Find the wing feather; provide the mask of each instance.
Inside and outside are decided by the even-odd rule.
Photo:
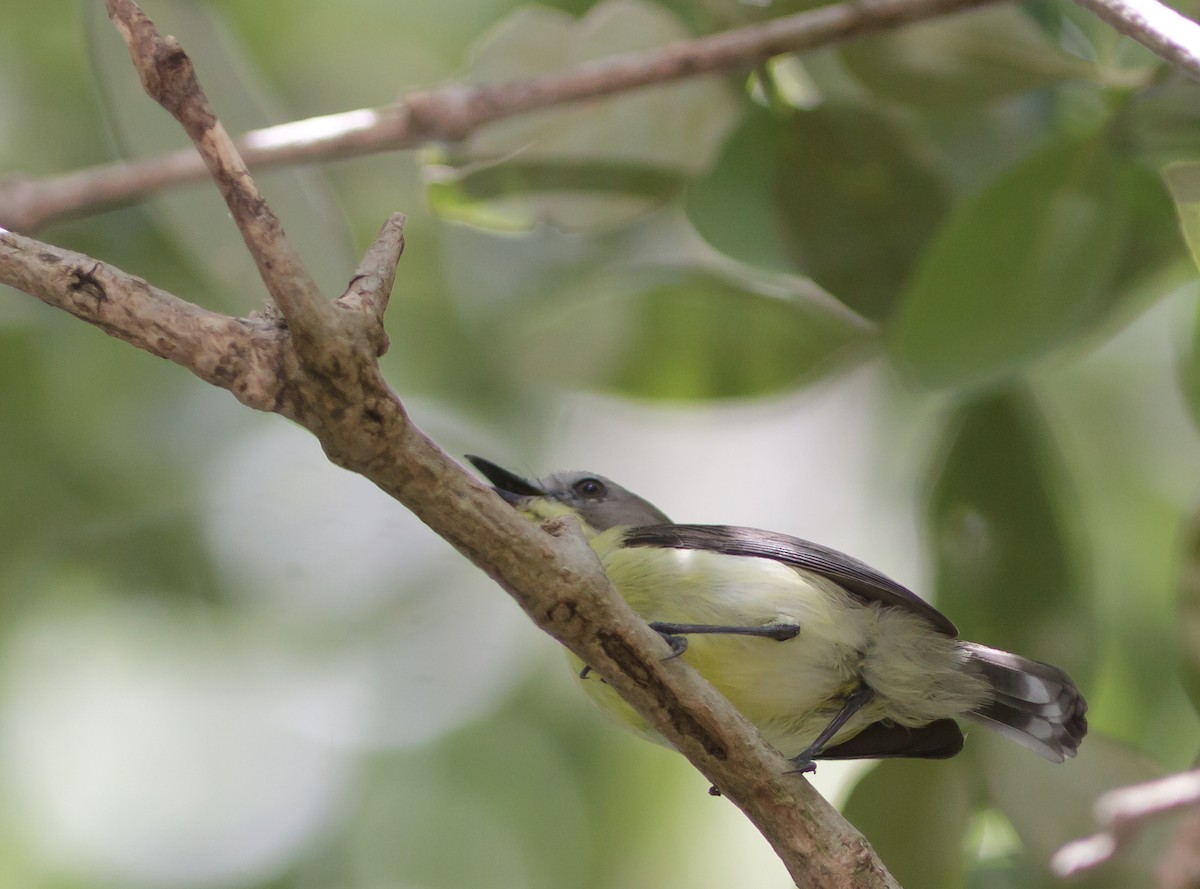
[[[934,607],[903,586],[858,560],[830,548],[801,539],[778,533],[737,526],[680,524],[659,524],[631,528],[625,533],[624,544],[631,547],[664,547],[712,551],[730,555],[771,559],[798,569],[815,573],[834,581],[863,602],[877,602],[907,610],[924,618],[939,631],[954,638],[958,631],[954,624]]]
[[[955,720],[946,718],[915,728],[908,728],[900,725],[875,722],[848,740],[825,749],[817,759],[907,758],[944,759],[957,755],[963,749],[964,735]]]

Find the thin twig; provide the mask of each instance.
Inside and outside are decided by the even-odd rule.
[[[1147,823],[1162,817],[1200,806],[1200,769],[1113,790],[1101,796],[1095,804],[1095,817],[1101,828],[1097,834],[1064,845],[1051,859],[1051,868],[1061,877],[1073,876],[1095,868],[1110,860],[1132,841]]]
[[[385,354],[389,343],[382,324],[395,278],[397,266],[404,249],[404,228],[406,217],[397,212],[388,218],[376,239],[364,255],[345,293],[335,301],[335,307],[352,310],[352,317],[363,321],[360,335],[371,344],[376,358]]]
[[[1200,810],[1194,810],[1181,819],[1155,868],[1156,885],[1161,889],[1200,889]]]
[[[555,106],[614,95],[649,86],[750,67],[776,55],[822,47],[991,3],[997,0],[853,0],[654,49],[618,55],[521,81],[479,86],[456,85],[408,93],[399,104],[373,109],[362,109],[288,123],[250,132],[236,141],[246,164],[255,169],[357,156],[420,146],[429,142],[462,140],[488,123]],[[54,220],[132,201],[157,190],[205,178],[206,169],[193,150],[183,150],[159,156],[98,166],[42,180],[15,176],[0,181],[0,227],[29,233]]]
[[[200,155],[222,195],[269,292],[289,324],[302,358],[321,356],[322,348],[318,340],[331,325],[334,311],[286,237],[282,225],[257,188],[233,142],[214,113],[196,77],[191,60],[173,37],[163,36],[133,0],[105,0],[109,16],[127,44],[133,63],[148,94],[178,120]]]
[[[1140,43],[1159,57],[1175,65],[1196,79],[1200,79],[1200,25],[1155,0],[1075,0],[1120,32]]]

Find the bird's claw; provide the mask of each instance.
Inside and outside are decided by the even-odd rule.
[[[801,754],[791,760],[794,768],[787,770],[786,774],[815,774],[817,770],[817,766],[814,760],[810,757]]]
[[[796,637],[801,633],[801,626],[794,624],[777,624],[775,630],[775,632],[769,637],[777,641],[787,641]]]
[[[661,631],[657,632],[670,647],[672,653],[662,660],[669,660],[677,658],[687,651],[688,647],[688,641],[686,636],[672,634]]]

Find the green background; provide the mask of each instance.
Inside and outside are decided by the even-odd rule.
[[[1196,266],[1200,89],[1071,4],[1044,0],[975,12],[740,72],[505,122],[465,142],[262,175],[263,188],[326,291],[338,294],[387,213],[408,214],[407,241],[388,318],[387,376],[420,425],[452,454],[479,453],[526,474],[587,467],[630,485],[678,520],[745,524],[794,533],[852,553],[938,602],[967,637],[1063,665],[1088,695],[1092,732],[1078,759],[1058,767],[976,729],[956,761],[821,765],[816,779],[910,888],[1051,886],[1044,861],[1062,842],[1090,831],[1090,803],[1101,790],[1191,766],[1200,745],[1200,555]],[[787,874],[751,826],[677,755],[620,733],[577,695],[562,656],[485,577],[367,482],[329,466],[309,436],[21,294],[0,291],[0,884],[27,887],[486,887],[787,886]],[[148,2],[144,9],[185,45],[229,130],[390,103],[407,88],[520,77],[801,8],[635,1],[525,8],[503,0]],[[41,176],[184,145],[176,125],[143,95],[99,1],[7,8],[0,34],[0,171]],[[191,185],[131,207],[49,225],[38,237],[100,258],[209,308],[241,315],[265,297],[214,189]],[[1083,886],[1144,886],[1165,834],[1161,829]]]

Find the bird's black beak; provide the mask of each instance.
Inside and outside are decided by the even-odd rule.
[[[465,455],[466,459],[489,481],[494,485],[494,489],[499,496],[512,505],[527,497],[545,495],[545,491],[529,481],[483,458],[473,455]]]

